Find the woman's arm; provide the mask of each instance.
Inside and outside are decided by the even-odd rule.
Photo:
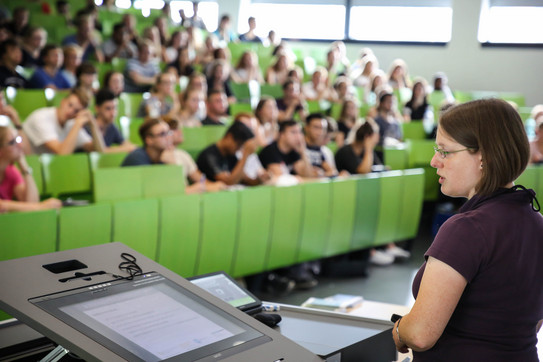
[[[412,310],[394,325],[393,336],[398,351],[405,352],[407,347],[417,351],[424,351],[433,347],[442,334],[462,295],[467,284],[466,279],[452,267],[437,259],[429,256],[422,279],[418,295]],[[399,322],[398,335],[395,329]]]

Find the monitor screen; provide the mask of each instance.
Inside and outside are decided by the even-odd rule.
[[[260,307],[262,303],[256,296],[238,286],[236,282],[223,272],[216,272],[188,279],[194,284],[205,290],[233,306],[243,310],[248,310],[256,307]]]
[[[157,273],[148,273],[129,280],[123,279],[31,299],[31,302],[98,342],[127,360],[156,361],[168,360],[185,361],[194,361],[210,356],[210,360],[226,357],[270,340],[270,339],[225,311]]]

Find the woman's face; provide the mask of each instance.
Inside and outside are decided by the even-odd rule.
[[[276,103],[274,100],[269,100],[264,103],[264,104],[260,111],[260,116],[262,121],[266,122],[270,122],[277,119],[278,115],[278,111]]]
[[[23,153],[20,142],[21,140],[20,136],[16,132],[16,131],[12,129],[7,130],[6,138],[0,146],[0,159],[8,161],[10,163],[12,163],[19,159]]]
[[[118,95],[123,92],[124,88],[124,77],[122,73],[114,73],[111,77],[109,81],[109,87],[112,92],[116,95]]]
[[[413,92],[415,96],[416,97],[420,97],[424,95],[424,89],[423,84],[419,82],[420,83],[416,83],[413,88]]]
[[[345,112],[345,114],[349,117],[357,117],[357,108],[354,102],[348,101],[350,102],[346,102],[345,107],[346,107]]]
[[[34,49],[42,49],[45,45],[47,41],[47,33],[43,30],[39,29],[35,31],[34,31],[31,36],[31,44]]]
[[[199,109],[199,104],[204,101],[204,99],[203,94],[199,91],[191,91],[187,98],[185,106],[192,114],[196,113]]]
[[[436,169],[436,173],[440,176],[439,181],[443,194],[453,197],[467,197],[468,199],[475,195],[476,191],[476,186],[482,178],[482,158],[480,152],[474,153],[470,153],[464,146],[453,139],[439,127],[438,129],[436,139],[437,148],[442,150],[451,152],[465,150],[458,152],[449,154],[444,158],[437,152],[433,155],[430,165]]]

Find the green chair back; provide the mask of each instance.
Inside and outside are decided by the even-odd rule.
[[[191,128],[183,127],[184,140],[180,147],[182,149],[186,151],[196,160],[201,151],[210,145],[215,143],[225,134],[227,127],[225,126],[203,126],[205,127]]]
[[[197,194],[183,195],[165,197],[159,199],[160,211],[160,218],[159,249],[157,258],[157,262],[171,270],[186,278],[196,275],[196,268],[201,229],[201,197]]]
[[[158,230],[159,221],[158,204],[158,199],[142,199],[140,200],[120,201],[113,203],[113,237],[112,241],[121,242],[150,258],[156,261],[157,252]]]
[[[325,251],[327,242],[330,222],[331,190],[331,184],[328,182],[302,183],[303,203],[303,212],[301,230],[300,245],[297,258],[297,262],[312,260],[321,258]]]
[[[331,184],[331,198],[330,207],[328,212],[330,219],[330,223],[324,255],[326,257],[340,254],[348,252],[351,247],[355,217],[356,207],[356,196],[358,180],[352,179],[344,179],[342,180],[334,180]]]
[[[273,188],[264,186],[251,188],[246,189],[238,193],[239,201],[239,225],[237,245],[232,274],[235,277],[254,274],[264,270],[269,246],[270,226],[271,224]]]
[[[424,184],[425,180],[424,169],[410,169],[403,171],[403,180],[401,202],[399,213],[400,217],[396,231],[395,240],[406,240],[415,238],[417,234],[421,216],[424,198]]]
[[[238,103],[239,102],[250,102],[251,98],[251,95],[248,83],[240,83],[230,82],[230,86],[235,97],[236,97]]]
[[[93,172],[99,168],[103,168],[120,167],[123,161],[126,157],[128,153],[126,152],[108,153],[90,152],[89,155],[90,167]]]
[[[537,190],[538,186],[539,166],[528,166],[520,176],[515,180],[515,184],[519,186],[519,184],[532,189]]]
[[[61,209],[59,213],[59,250],[66,250],[107,243],[111,242],[112,232],[112,212],[110,204],[96,204],[92,205],[75,207],[66,207]]]
[[[270,96],[277,99],[278,98],[282,98],[283,96],[283,92],[282,85],[278,84],[262,84],[260,88],[260,91],[261,95],[265,95]]]
[[[422,140],[426,139],[426,133],[423,126],[423,122],[419,120],[414,120],[414,121],[407,123],[401,123],[402,131],[404,140],[405,139],[413,139]]]
[[[181,195],[185,195],[185,180],[183,168],[182,166],[174,165],[150,165],[148,166],[139,166],[142,173],[142,182],[143,187],[142,194],[144,198],[161,197],[166,196]]]
[[[403,185],[403,175],[401,171],[388,171],[380,174],[380,196],[378,214],[378,220],[376,234],[373,245],[375,246],[387,244],[396,240],[396,234],[400,218],[400,209],[402,197]]]
[[[0,214],[0,226],[2,242],[0,244],[0,260],[5,260],[19,258],[47,253],[51,253],[56,251],[57,226],[57,210],[46,210],[43,211]]]
[[[218,192],[220,193],[202,194],[202,232],[198,257],[197,274],[202,274],[222,270],[231,274],[233,258],[235,254],[235,246],[239,209],[237,192]]]
[[[7,103],[14,107],[17,111],[22,122],[24,122],[29,115],[35,110],[46,107],[49,105],[43,89],[17,89],[9,87],[5,91]]]
[[[275,269],[281,267],[295,264],[297,258],[299,247],[301,224],[302,202],[303,198],[301,185],[287,187],[277,187],[273,189],[272,219],[271,233],[270,238],[271,242],[266,265],[266,269]]]
[[[80,153],[65,155],[43,154],[40,158],[43,170],[45,193],[57,197],[61,195],[80,194],[90,194],[92,189],[91,186],[91,180],[89,160],[87,154]]]
[[[379,210],[381,189],[380,184],[381,178],[373,173],[367,175],[356,177],[356,207],[351,250],[355,250],[364,249],[373,246],[376,236],[377,230],[377,226],[379,219]]]
[[[230,105],[230,114],[233,118],[234,117],[238,114],[243,112],[252,113],[253,111],[250,103],[235,103]]]
[[[384,149],[384,159],[386,164],[391,170],[395,170],[406,169],[408,166],[408,152],[406,147],[402,144],[403,145],[391,146],[386,146]]]
[[[98,168],[93,172],[94,182],[93,192],[94,202],[107,202],[119,200],[129,200],[142,198],[143,182],[143,177],[139,167],[122,167],[120,168]]]

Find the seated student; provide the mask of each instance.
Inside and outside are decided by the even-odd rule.
[[[110,90],[102,89],[95,96],[95,115],[96,122],[104,141],[105,147],[104,152],[108,153],[119,152],[131,152],[137,147],[131,143],[124,139],[120,131],[114,123],[117,115],[118,105],[118,100]],[[89,135],[92,135],[92,131],[90,125],[88,124],[84,127]]]
[[[248,158],[244,168],[244,173],[251,179],[256,181],[252,183],[267,183],[271,178],[267,170],[264,169],[256,153],[252,153]],[[246,112],[240,112],[235,117],[234,122],[243,122],[251,131],[255,135],[254,139],[257,147],[263,147],[267,145],[263,137],[260,126],[257,119],[253,114]],[[236,154],[237,159],[241,159],[243,155],[242,151],[240,149]]]
[[[204,95],[202,91],[196,88],[188,88],[180,95],[180,99],[181,109],[178,115],[179,122],[182,127],[198,127],[202,126],[201,121],[205,118],[206,114],[206,108],[204,99]]]
[[[167,122],[171,132],[172,142],[171,147],[164,151],[161,158],[164,163],[169,164],[182,165],[187,181],[185,190],[187,194],[194,193],[198,193],[208,191],[217,191],[225,189],[226,185],[220,181],[215,182],[208,180],[198,168],[196,164],[190,155],[182,149],[177,147],[183,143],[183,132],[179,125],[179,121],[172,119]]]
[[[31,113],[23,124],[23,128],[31,144],[34,153],[40,154],[44,153],[71,154],[77,149],[82,149],[88,152],[93,151],[103,152],[103,146],[100,142],[99,131],[95,120],[90,110],[86,109],[88,107],[90,96],[87,92],[79,88],[75,88],[71,93],[61,100],[59,107],[49,107],[38,109]],[[90,123],[94,136],[91,137],[83,128],[86,123]]]
[[[256,26],[256,19],[253,17],[249,17],[248,20],[249,30],[245,33],[244,33],[239,36],[239,40],[242,42],[251,42],[262,43],[262,39],[258,36],[257,36],[255,32]]]
[[[226,94],[222,91],[218,90],[210,90],[206,103],[206,107],[207,113],[206,118],[202,121],[202,125],[206,126],[211,125],[224,125],[228,107],[228,103]]]
[[[401,127],[402,119],[401,115],[396,111],[394,105],[396,100],[394,95],[385,89],[379,96],[379,102],[377,108],[377,114],[374,119],[379,127],[379,146],[395,145],[401,141],[403,136]]]
[[[39,194],[34,180],[32,176],[32,170],[27,164],[23,150],[21,146],[22,139],[15,130],[4,126],[0,126],[0,213],[16,211],[31,211],[58,208],[62,206],[61,201],[57,199],[48,199],[40,202]],[[14,165],[17,164],[18,168]]]
[[[113,28],[113,33],[110,39],[106,40],[102,45],[102,50],[105,57],[106,62],[110,62],[114,58],[123,58],[128,59],[133,58],[137,56],[137,49],[135,45],[130,40],[130,36],[123,23],[116,23]]]
[[[124,76],[121,72],[113,71],[108,71],[104,76],[102,84],[102,88],[112,91],[115,96],[119,97],[124,90]]]
[[[263,166],[270,172],[272,176],[279,177],[283,175],[296,175],[302,177],[313,177],[313,168],[305,152],[305,143],[301,127],[296,121],[290,120],[279,123],[279,133],[277,141],[273,142],[262,150],[259,155],[260,160]]]
[[[61,71],[61,67],[63,63],[63,54],[62,50],[58,45],[48,44],[42,49],[40,57],[43,63],[43,66],[36,69],[29,81],[29,88],[41,89],[45,88],[62,89],[70,89],[70,84]]]
[[[139,135],[143,143],[143,147],[138,148],[131,152],[124,160],[121,166],[133,166],[157,164],[163,164],[164,162],[162,158],[164,151],[170,148],[172,144],[171,132],[167,123],[157,117],[146,121],[139,127]]]
[[[159,60],[155,57],[154,50],[154,45],[148,40],[143,40],[138,47],[138,57],[133,59],[128,60],[125,70],[125,82],[126,80],[125,88],[126,92],[131,92],[136,93],[148,91],[156,82],[156,78],[160,73]]]
[[[299,83],[291,78],[290,78],[282,85],[283,93],[284,93],[283,98],[276,99],[277,107],[279,111],[278,120],[280,122],[287,120],[293,119],[294,115],[297,114],[301,120],[305,120],[307,105],[301,92]]]
[[[0,43],[0,87],[6,87],[10,86],[16,88],[24,88],[28,87],[28,81],[16,71],[17,65],[21,62],[22,54],[20,47],[14,39],[7,39]]]
[[[84,62],[79,66],[77,67],[76,72],[76,87],[84,89],[92,94],[96,93],[98,81],[97,80],[97,69],[92,63],[88,62]]]
[[[77,82],[77,78],[76,73],[78,68],[82,62],[82,56],[83,52],[82,48],[75,44],[70,44],[63,47],[64,62],[62,67],[61,72],[68,81],[71,87],[75,87]]]
[[[334,166],[327,162],[322,147],[324,144],[328,131],[328,122],[324,115],[319,113],[312,113],[306,118],[305,135],[306,148],[305,152],[312,166],[313,176],[318,177],[327,176],[325,177],[336,176],[338,173]]]
[[[175,92],[175,76],[171,73],[160,73],[156,79],[156,82],[149,98],[144,99],[140,105],[137,115],[138,117],[153,118],[157,118],[159,117],[165,120],[174,118],[179,111],[179,102],[178,97]]]
[[[21,44],[22,55],[22,59],[19,65],[26,68],[34,68],[40,65],[40,61],[39,56],[41,51],[47,42],[47,32],[44,28],[31,26],[24,33],[23,41]]]
[[[75,20],[75,24],[77,27],[76,33],[67,36],[62,40],[62,45],[73,44],[79,45],[83,50],[83,60],[92,60],[92,58],[96,59],[100,63],[104,62],[104,56],[100,48],[98,40],[94,33],[94,17],[90,14],[81,13]]]
[[[378,126],[371,120],[366,120],[357,130],[354,142],[341,147],[336,153],[335,158],[336,166],[339,171],[345,170],[351,174],[363,174],[371,172],[374,165],[382,165],[381,161],[375,152],[375,148],[379,141],[379,135]]]
[[[219,141],[203,150],[200,154],[197,160],[198,168],[205,174],[207,178],[213,181],[221,181],[228,185],[233,185],[243,183],[252,184],[256,184],[255,180],[251,180],[245,175],[244,170],[248,157],[256,151],[256,143],[254,135],[248,127],[241,122],[234,122]],[[239,150],[243,151],[240,159],[236,158],[236,154]]]

